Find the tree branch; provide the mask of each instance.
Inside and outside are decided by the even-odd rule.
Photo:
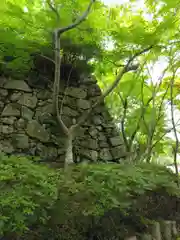
[[[151,46],[147,48],[139,52],[138,52],[128,60],[127,64],[126,64],[117,76],[115,80],[109,87],[99,98],[96,103],[94,103],[90,109],[85,113],[81,117],[76,125],[76,127],[79,127],[90,115],[94,109],[96,107],[114,90],[117,86],[122,78],[124,74],[132,70],[130,66],[132,62],[137,56],[139,56],[144,53],[150,50],[153,46]],[[130,67],[130,70],[129,68]]]
[[[58,28],[54,30],[55,46],[55,73],[53,89],[53,113],[57,115],[57,119],[60,126],[65,134],[68,136],[72,130],[67,128],[67,127],[63,121],[62,122],[59,106],[59,98],[60,79],[60,70],[61,60],[60,51],[61,47],[60,42],[60,36],[65,32],[74,28],[84,21],[89,13],[92,5],[95,1],[96,0],[91,0],[88,7],[87,8],[83,15],[73,23],[66,27],[60,28]],[[54,12],[57,13],[57,11]]]
[[[55,14],[57,19],[57,23],[61,22],[60,21],[60,16],[56,8],[52,6],[51,2],[50,1],[50,0],[47,1],[49,8],[50,6],[50,8]]]
[[[174,111],[173,94],[173,90],[175,78],[175,76],[177,69],[173,72],[173,74],[170,84],[170,91],[171,107],[171,117],[173,128],[174,133],[176,141],[175,142],[175,147],[173,148],[174,158],[174,162],[177,178],[177,184],[179,188],[179,176],[177,162],[177,154],[179,146],[179,141],[176,128],[174,116]]]
[[[73,23],[68,26],[61,28],[56,29],[55,31],[57,32],[59,38],[61,34],[74,28],[84,21],[88,15],[93,4],[94,2],[95,4],[95,0],[91,0],[86,10],[82,16],[80,17]]]

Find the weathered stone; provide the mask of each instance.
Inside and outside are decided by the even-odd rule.
[[[61,148],[63,148],[65,145],[65,138],[63,136],[59,136],[51,135],[51,142],[55,144]]]
[[[60,148],[56,151],[58,151],[58,155],[62,155],[65,154],[65,149],[64,148]]]
[[[39,100],[38,103],[38,108],[40,106],[41,107],[46,105],[47,103],[47,101],[45,101]]]
[[[101,111],[102,116],[106,123],[111,122],[113,120],[110,114],[104,106],[104,108],[102,112]]]
[[[107,139],[103,132],[99,132],[99,137],[97,138],[101,141],[106,141]]]
[[[98,126],[96,125],[101,125],[103,122],[103,120],[101,116],[93,116],[92,120],[95,125]]]
[[[29,136],[33,138],[35,138],[43,142],[48,142],[49,140],[49,133],[35,120],[31,120],[33,121],[30,121],[27,125],[26,131]]]
[[[78,88],[73,88],[71,87],[66,90],[66,95],[77,98],[78,99],[85,99],[87,95],[87,92],[85,90]]]
[[[4,117],[9,116],[13,116],[20,117],[20,106],[18,104],[14,103],[11,103],[7,105],[6,104],[5,109],[4,107],[2,114],[0,115]]]
[[[65,106],[64,108],[63,106],[63,112],[62,110],[63,115],[70,116],[71,117],[75,117],[79,115],[78,112],[70,108]]]
[[[88,97],[100,96],[101,94],[101,90],[99,86],[95,84],[93,84],[88,90]]]
[[[85,149],[81,149],[80,152],[80,154],[86,158],[91,160],[92,161],[96,162],[98,159],[98,152],[94,150]]]
[[[11,141],[5,140],[1,142],[0,143],[0,152],[8,153],[9,154],[13,152],[14,150],[14,148],[10,142]]]
[[[44,113],[46,112],[42,113],[42,114],[38,116],[38,119],[41,124],[45,124],[43,123],[47,124],[50,123],[48,124],[53,124],[53,123],[55,120],[50,113]]]
[[[24,81],[20,80],[9,80],[2,86],[6,89],[9,89],[18,90],[26,92],[32,92],[32,90],[30,88]]]
[[[99,141],[99,144],[100,148],[108,148],[109,146],[110,145],[106,142],[108,141]]]
[[[77,100],[75,98],[67,96],[65,96],[63,97],[62,95],[62,98],[59,102],[60,107],[62,103],[63,100],[63,105],[69,106],[70,107],[74,109],[77,109],[77,101],[76,103]]]
[[[90,127],[92,128],[89,129],[89,133],[92,138],[97,138],[98,132],[99,131],[95,128]]]
[[[90,102],[87,100],[82,99],[78,99],[77,102],[77,108],[80,109],[84,109],[82,110],[86,109],[89,109],[91,106]]]
[[[20,118],[20,120],[19,118],[15,124],[15,127],[18,129],[24,129],[26,127],[26,123],[24,119]]]
[[[40,143],[40,144],[37,145],[36,151],[37,155],[38,155],[45,158],[45,159],[48,158],[46,159],[50,158],[50,161],[52,158],[52,161],[55,160],[55,159],[57,156],[58,155],[57,150],[55,147],[47,147]]]
[[[13,101],[18,101],[20,98],[22,94],[21,92],[16,92],[14,93],[10,96],[10,100]]]
[[[76,134],[76,138],[79,137],[80,137],[84,136],[86,129],[81,127],[77,129]]]
[[[21,109],[21,117],[26,120],[31,120],[33,118],[34,112],[27,107],[26,106],[22,106]]]
[[[18,102],[20,104],[28,107],[33,109],[34,108],[36,107],[37,103],[37,97],[27,93],[24,93],[20,98]]]
[[[46,106],[41,107],[40,111],[44,113],[45,112],[46,113],[50,113],[51,115],[53,111],[53,107],[52,104],[48,103],[50,104],[44,105]]]
[[[44,107],[40,107],[36,108],[35,116],[36,120],[39,120],[40,119],[42,115],[47,114],[52,114],[53,111],[52,104],[47,103],[49,104],[42,106]]]
[[[8,91],[5,89],[0,89],[0,96],[5,97],[8,95]]]
[[[103,107],[98,105],[98,106],[94,108],[93,112],[95,113],[93,114],[101,114],[103,111]]]
[[[27,135],[23,134],[14,134],[12,137],[12,142],[14,147],[17,148],[24,149],[29,148],[29,137]]]
[[[4,124],[11,125],[13,125],[16,119],[16,117],[10,117],[6,118],[1,118],[1,122]]]
[[[97,140],[93,139],[84,139],[85,140],[81,142],[81,146],[83,146],[83,147],[95,150],[99,149],[98,148],[98,144]],[[88,136],[86,137],[88,138]]]
[[[12,127],[8,125],[0,125],[0,133],[5,134],[12,134],[14,131],[13,127]]]
[[[114,147],[114,146],[118,146],[123,144],[121,139],[120,136],[118,136],[110,138],[111,145]]]
[[[92,76],[87,76],[83,74],[81,74],[80,77],[80,82],[82,82],[82,84],[89,85],[87,86],[94,84],[98,83],[97,82],[97,80]]]
[[[104,148],[100,150],[99,156],[101,160],[106,161],[112,161],[112,159],[113,159],[111,154],[108,148]]]
[[[0,101],[0,109],[4,108],[4,102]]]
[[[52,93],[50,91],[46,90],[40,90],[37,94],[37,98],[41,100],[46,100],[50,98],[52,98]]]
[[[120,146],[116,147],[115,147],[111,149],[111,153],[112,153],[114,159],[120,158],[126,156],[125,152],[124,147],[118,147]]]

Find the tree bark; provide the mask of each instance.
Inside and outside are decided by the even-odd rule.
[[[73,142],[75,134],[74,131],[75,133],[75,129],[73,126],[69,129],[65,145],[66,149],[65,156],[64,168],[67,168],[67,166],[74,163],[73,154]]]

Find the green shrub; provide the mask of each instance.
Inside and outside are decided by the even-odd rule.
[[[65,206],[70,212],[71,217],[73,208],[77,214],[77,210],[86,215],[92,214],[95,215],[100,215],[104,213],[104,210],[112,209],[114,207],[119,207],[122,209],[128,209],[133,204],[132,200],[136,196],[140,196],[144,194],[148,191],[154,191],[163,187],[167,193],[179,196],[179,190],[175,182],[176,176],[167,169],[165,167],[153,164],[138,164],[134,165],[126,164],[104,164],[84,164],[71,168],[68,177],[62,174],[61,175],[60,183],[59,196],[61,204],[65,203]]]
[[[105,239],[104,236],[111,240],[112,234],[120,240],[120,235],[124,237],[130,232],[138,232],[144,229],[144,224],[149,219],[152,209],[150,209],[146,212],[140,211],[142,207],[149,205],[149,199],[145,197],[150,192],[165,197],[166,201],[166,205],[161,204],[155,201],[155,207],[153,204],[153,197],[151,206],[154,210],[153,214],[158,210],[159,217],[164,217],[165,212],[167,217],[170,212],[173,219],[176,212],[171,204],[172,195],[179,202],[179,190],[175,182],[176,176],[170,171],[164,167],[159,165],[142,163],[134,165],[126,164],[101,164],[83,164],[70,168],[66,175],[61,172],[60,176],[59,193],[58,200],[54,206],[51,215],[50,225],[53,233],[49,238],[58,239],[74,239],[78,237],[78,239],[90,239],[85,237],[87,233],[92,237],[91,233],[99,239]],[[169,207],[167,211],[163,211],[167,204]],[[84,220],[87,216],[87,221]],[[126,221],[126,226],[123,225]],[[55,238],[55,235],[60,237]],[[114,212],[110,210],[115,209]]]
[[[57,175],[55,171],[51,170],[44,166],[35,164],[29,160],[24,157],[9,157],[2,155],[0,157],[0,225],[0,235],[4,235],[14,233],[20,235],[28,230],[28,226],[30,226],[34,223],[38,223],[44,224],[48,218],[47,211],[52,205],[56,199],[57,195]]]
[[[1,156],[0,161],[0,205],[1,209],[0,224],[1,235],[14,234],[22,237],[19,239],[36,239],[33,235],[38,235],[38,239],[81,239],[87,239],[92,233],[100,239],[105,239],[104,236],[109,236],[124,237],[128,232],[139,231],[144,228],[144,224],[149,218],[149,211],[146,215],[144,206],[154,206],[149,203],[155,201],[155,212],[164,217],[163,213],[165,205],[158,204],[153,194],[162,196],[169,201],[161,202],[171,207],[167,210],[173,213],[171,217],[175,216],[176,211],[171,204],[172,197],[179,202],[179,190],[175,182],[176,176],[169,170],[162,166],[151,164],[102,164],[82,164],[69,167],[68,172],[61,169],[57,171],[48,168],[37,163],[22,157],[11,157]],[[152,193],[151,198],[149,198],[149,193]],[[139,211],[142,205],[143,210]],[[9,239],[16,239],[14,236]],[[121,232],[123,228],[126,232]],[[30,228],[31,233],[27,232]]]

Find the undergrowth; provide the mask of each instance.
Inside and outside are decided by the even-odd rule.
[[[77,239],[96,239],[94,235],[100,239],[106,239],[105,236],[113,237],[111,235],[121,238],[127,235],[131,232],[138,232],[145,231],[145,226],[148,219],[157,219],[166,218],[165,211],[167,216],[171,213],[170,218],[174,219],[178,211],[173,204],[179,203],[179,190],[176,184],[176,176],[169,170],[159,165],[142,163],[140,164],[83,164],[70,167],[67,173],[62,170],[53,170],[49,168],[22,157],[8,157],[2,155],[0,159],[0,205],[1,209],[0,224],[0,231],[2,236],[6,236],[6,239],[15,239],[19,236],[23,239]],[[164,198],[165,202],[157,207],[158,196]],[[171,206],[164,211],[165,205]],[[153,212],[154,204],[156,208]],[[154,214],[158,211],[158,215]]]

